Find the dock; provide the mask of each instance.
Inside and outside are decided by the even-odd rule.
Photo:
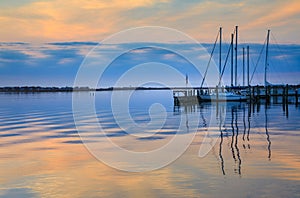
[[[257,103],[261,102],[263,99],[267,103],[271,102],[275,104],[290,103],[294,103],[298,106],[299,100],[300,85],[291,85],[285,84],[287,85],[274,85],[262,86],[256,85],[258,86],[254,86],[222,87],[207,87],[199,88],[201,87],[189,88],[174,88],[173,93],[174,105],[176,106],[180,105],[193,104],[204,102],[206,102],[200,97],[205,93],[209,92],[211,90],[218,92],[222,92],[225,90],[229,92],[234,92],[242,95],[246,95],[247,99],[246,102]]]

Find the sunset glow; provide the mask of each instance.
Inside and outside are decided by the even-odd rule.
[[[296,0],[282,1],[274,1],[270,0],[262,1],[224,1],[181,1],[161,0],[117,1],[83,1],[75,0],[65,1],[61,0],[45,1],[28,0],[16,1],[11,1],[5,0],[0,2],[0,21],[1,29],[0,33],[2,42],[13,42],[17,41],[30,42],[73,41],[100,41],[110,35],[124,29],[140,26],[147,26],[151,25],[160,26],[164,26],[177,29],[188,34],[201,42],[212,42],[215,36],[216,31],[219,26],[223,26],[228,33],[224,36],[228,39],[232,30],[235,25],[239,25],[241,33],[241,40],[247,42],[262,42],[266,29],[271,28],[275,33],[279,41],[283,43],[300,43],[297,27],[299,27],[300,7],[300,2]]]

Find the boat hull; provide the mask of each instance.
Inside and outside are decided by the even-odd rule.
[[[200,100],[205,101],[247,101],[247,97],[242,95],[228,95],[224,96],[224,95],[219,96],[215,95],[201,95],[200,98]]]

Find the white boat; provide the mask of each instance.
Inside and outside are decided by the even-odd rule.
[[[209,91],[211,92],[207,92],[201,95],[200,96],[200,100],[205,101],[245,101],[247,100],[247,96],[245,95],[241,95],[241,94],[230,91],[225,91],[216,93],[215,91]]]

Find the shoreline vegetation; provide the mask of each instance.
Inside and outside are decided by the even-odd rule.
[[[183,90],[190,89],[212,89],[216,87],[201,87],[203,88],[197,87],[112,87],[100,88],[78,87],[52,87],[30,86],[8,86],[6,87],[0,87],[0,93],[29,93],[50,92],[71,92],[92,91],[116,91],[121,90],[119,91],[126,90]],[[288,86],[291,88],[299,89],[300,88],[300,84],[296,85],[269,85],[272,87],[281,87]],[[248,86],[243,86],[231,87],[225,86],[226,90],[227,88],[231,89],[235,89],[239,90],[249,88]],[[259,87],[261,88],[265,86],[260,85],[256,85],[253,87]]]
[[[47,92],[71,92],[90,91],[103,91],[122,90],[167,90],[172,88],[164,87],[115,87],[99,88],[79,87],[50,87],[30,86],[22,86],[20,87],[16,86],[14,87],[0,87],[0,94],[1,92],[12,93],[28,93]]]

